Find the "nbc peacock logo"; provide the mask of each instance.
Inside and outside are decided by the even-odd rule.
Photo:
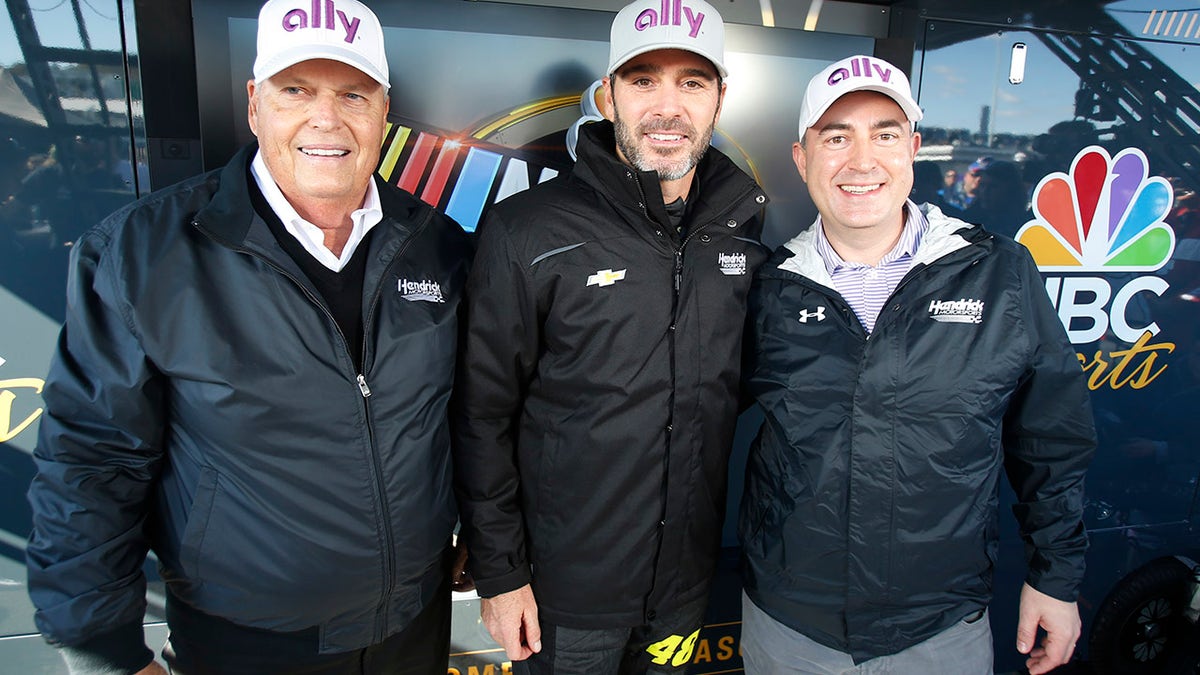
[[[1034,191],[1032,205],[1035,219],[1028,222],[1017,232],[1015,239],[1026,246],[1043,272],[1152,272],[1162,267],[1171,257],[1176,243],[1174,230],[1163,220],[1172,208],[1173,192],[1169,183],[1162,177],[1149,175],[1149,164],[1144,153],[1138,148],[1126,148],[1112,158],[1102,146],[1088,146],[1077,154],[1067,174],[1056,172],[1043,177]]]

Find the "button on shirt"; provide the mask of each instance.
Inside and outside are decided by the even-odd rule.
[[[900,238],[892,249],[875,266],[845,261],[835,251],[824,234],[823,223],[818,222],[815,245],[832,279],[834,287],[848,304],[868,333],[872,332],[878,316],[884,305],[911,267],[913,258],[928,227],[927,219],[910,200],[906,205],[906,220]]]
[[[374,179],[370,180],[362,207],[351,213],[353,227],[349,238],[340,255],[336,257],[324,244],[324,230],[301,217],[287,200],[271,175],[259,150],[251,163],[251,173],[268,204],[280,219],[288,233],[297,239],[306,251],[325,267],[339,273],[349,261],[367,233],[383,219],[378,191]]]

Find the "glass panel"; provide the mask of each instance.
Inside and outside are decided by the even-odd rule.
[[[0,137],[5,145],[0,153],[0,637],[36,632],[25,584],[24,543],[29,531],[30,512],[24,494],[34,472],[31,457],[41,411],[40,391],[63,316],[67,257],[74,239],[108,213],[133,198],[128,105],[121,42],[119,3],[115,0],[11,1],[0,23]]]

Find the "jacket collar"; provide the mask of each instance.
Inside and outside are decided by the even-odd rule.
[[[990,236],[980,227],[946,215],[938,207],[927,203],[919,206],[908,200],[906,208],[919,210],[925,217],[929,226],[913,258],[913,267],[930,264],[954,252],[972,245],[980,244]],[[811,226],[783,245],[779,251],[792,254],[777,265],[778,269],[798,274],[829,288],[833,288],[833,282],[815,245],[817,228],[821,227],[821,220],[819,215]]]
[[[584,125],[580,130],[576,150],[578,159],[572,174],[607,197],[634,222],[638,222],[643,212],[658,224],[668,223],[657,172],[639,170],[620,161],[616,154],[615,133],[612,122],[604,120]],[[737,231],[769,202],[767,196],[756,182],[716,148],[709,147],[698,165],[689,199],[688,223],[703,223],[718,220],[735,222]]]
[[[253,180],[248,167],[258,149],[257,143],[253,142],[240,149],[224,167],[216,171],[210,180],[216,180],[217,184],[211,201],[196,214],[194,221],[196,226],[216,240],[232,248],[241,249],[246,248],[268,253],[276,248],[273,234],[255,211],[250,198],[249,181]],[[373,176],[378,189],[383,218],[376,227],[396,228],[407,234],[422,203],[403,191],[388,188],[377,176]]]

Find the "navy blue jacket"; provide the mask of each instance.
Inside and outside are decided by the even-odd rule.
[[[858,661],[898,652],[930,637],[988,604],[997,552],[997,489],[1003,467],[1018,498],[1014,510],[1027,545],[1028,584],[1065,602],[1074,600],[1082,577],[1087,541],[1082,519],[1084,473],[1094,451],[1095,433],[1084,375],[1028,250],[1012,241],[954,219],[927,205],[929,227],[909,271],[883,308],[869,337],[833,284],[814,245],[813,227],[786,244],[761,268],[750,297],[748,386],[766,418],[750,452],[740,522],[747,594],[767,614],[820,643],[850,654]]]
[[[364,368],[360,374],[337,325],[318,293],[251,207],[248,187],[253,146],[243,149],[227,166],[151,195],[113,214],[82,237],[71,254],[67,317],[44,392],[45,408],[35,457],[38,472],[29,491],[35,522],[28,549],[29,585],[38,627],[52,644],[103,651],[110,661],[138,650],[146,584],[141,563],[152,548],[172,594],[196,609],[250,627],[288,631],[318,626],[322,652],[345,651],[373,644],[405,627],[432,597],[444,575],[444,555],[455,520],[446,411],[455,367],[458,299],[470,261],[470,241],[457,225],[406,193],[379,182],[384,219],[371,234],[364,283]]]

